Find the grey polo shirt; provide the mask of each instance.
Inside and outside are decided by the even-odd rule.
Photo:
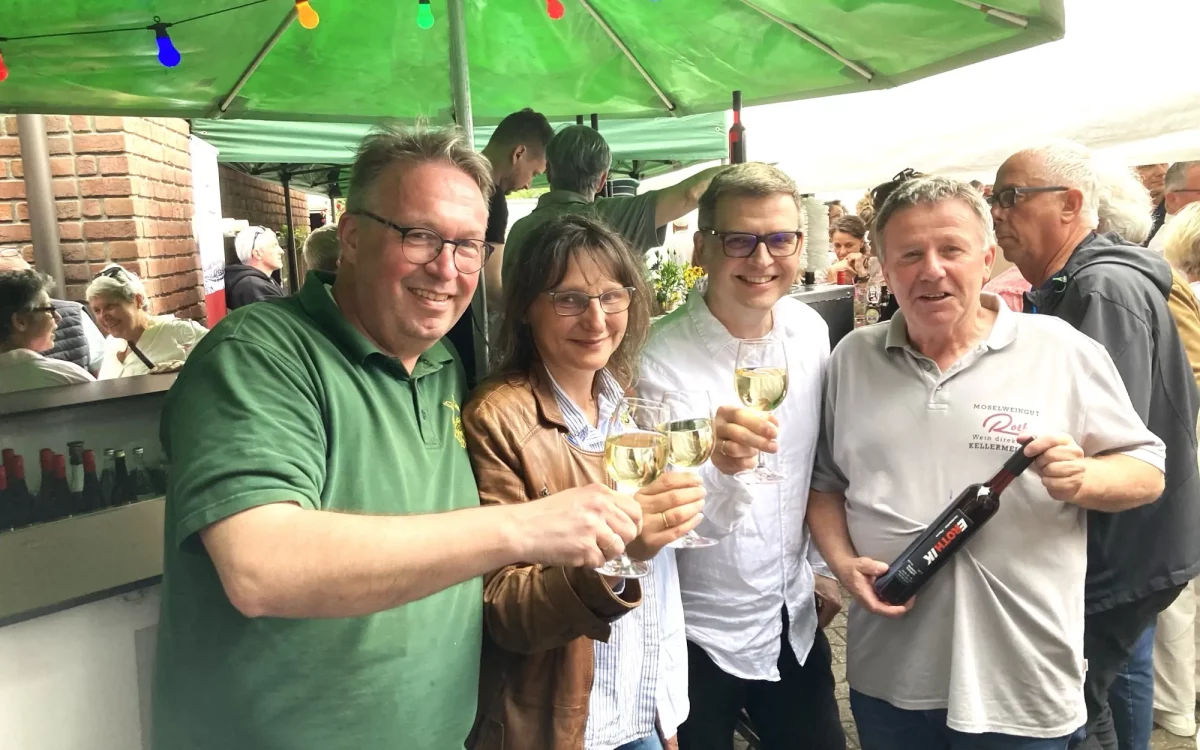
[[[1120,451],[1163,469],[1166,448],[1139,420],[1112,361],[1102,347],[1058,319],[1014,313],[996,296],[984,293],[981,301],[999,314],[988,337],[945,373],[909,344],[904,315],[852,332],[833,352],[828,373],[822,430],[812,482],[814,490],[845,493],[849,534],[858,554],[889,563],[970,483],[985,481],[1001,467],[1022,431],[1070,433],[1089,456]],[[848,631],[848,677],[851,688],[909,710],[947,709],[950,729],[1048,738],[1066,735],[1084,723],[1083,680],[1084,583],[1087,561],[1085,511],[1051,498],[1032,469],[1005,490],[998,513],[919,594],[912,612],[894,621],[851,607]]]
[[[502,282],[510,277],[529,237],[536,228],[558,216],[570,214],[587,215],[601,220],[622,236],[638,256],[647,250],[660,244],[655,223],[657,191],[629,197],[598,198],[592,202],[584,195],[564,190],[553,190],[540,196],[534,211],[514,224],[509,233],[502,262]]]

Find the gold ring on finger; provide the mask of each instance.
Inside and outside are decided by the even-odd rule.
[[[662,518],[664,530],[671,528],[667,518],[665,512],[660,512],[660,515]]]

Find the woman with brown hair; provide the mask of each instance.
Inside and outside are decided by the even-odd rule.
[[[640,580],[607,578],[593,569],[516,564],[491,573],[485,580],[485,627],[478,716],[467,745],[474,750],[659,750],[686,715],[686,651],[677,576],[671,551],[662,548],[699,524],[704,492],[696,476],[667,472],[635,495],[643,519],[640,535],[626,547],[631,558],[651,562],[651,575]],[[637,360],[649,330],[651,296],[638,261],[618,234],[590,218],[564,215],[541,226],[528,241],[505,291],[504,317],[497,344],[495,375],[481,385],[463,412],[464,433],[483,503],[530,503],[570,487],[605,482],[603,448],[606,423],[633,381]]]
[[[866,275],[866,238],[867,226],[863,219],[853,214],[847,214],[837,219],[830,227],[830,245],[838,260],[829,267],[829,281],[836,282],[839,272],[845,271],[852,280],[855,276]]]

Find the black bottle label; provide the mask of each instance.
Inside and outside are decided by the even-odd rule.
[[[900,582],[905,587],[917,585],[924,579],[929,571],[938,566],[938,561],[953,554],[956,549],[963,544],[969,536],[966,532],[973,527],[971,521],[959,511],[953,511],[943,524],[938,527],[929,544],[905,556],[893,570],[888,573],[887,578]]]

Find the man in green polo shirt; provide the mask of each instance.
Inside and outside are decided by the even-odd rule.
[[[574,125],[559,131],[550,142],[546,151],[546,173],[552,189],[541,196],[534,211],[514,224],[509,233],[502,260],[502,280],[512,272],[527,240],[535,228],[557,216],[565,214],[586,214],[599,218],[620,234],[638,254],[660,245],[657,229],[694,210],[715,174],[725,167],[715,167],[704,170],[668,188],[627,197],[597,198],[597,194],[604,189],[611,163],[611,149],[598,131],[584,125]]]
[[[480,508],[459,420],[465,376],[450,347],[439,341],[470,301],[489,250],[483,240],[492,185],[488,163],[468,148],[457,131],[382,131],[366,138],[353,168],[349,207],[338,228],[343,260],[337,277],[314,271],[298,296],[239,310],[217,325],[194,352],[167,399],[161,434],[173,470],[167,496],[163,597],[155,680],[153,746],[157,750],[460,749],[474,719],[482,622],[481,574],[517,561],[592,566],[620,553],[641,525],[637,504],[600,486],[578,488],[537,503]]]

